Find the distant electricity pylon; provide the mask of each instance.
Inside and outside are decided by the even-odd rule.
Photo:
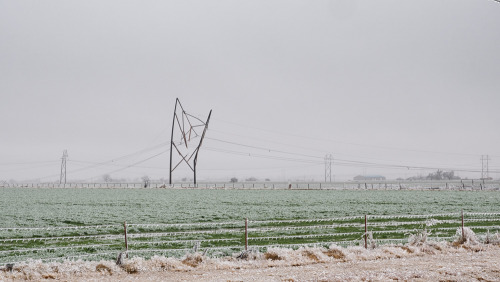
[[[327,154],[325,157],[325,182],[331,182],[332,180],[332,176],[331,171],[333,158],[331,154]]]
[[[60,182],[60,184],[66,184],[66,161],[68,156],[67,151],[68,150],[64,150],[63,152],[61,164]]]
[[[205,122],[198,118],[186,112],[182,106],[178,98],[176,98],[172,126],[170,153],[170,161],[169,184],[172,184],[172,172],[184,161],[194,173],[194,184],[196,184],[196,170],[199,150],[201,146],[209,124],[212,110],[210,110],[207,120]],[[201,137],[197,147],[190,154],[188,145],[192,138],[193,139],[198,137]],[[173,167],[172,159],[173,149],[175,149],[182,159]],[[178,132],[180,133],[180,139],[174,140],[174,134],[177,123]],[[196,130],[199,127],[203,127],[203,131],[200,136]],[[193,166],[188,162],[193,158]],[[182,149],[182,145],[185,145],[185,149]],[[184,150],[188,152],[180,152]],[[180,112],[178,113],[179,108]]]
[[[482,167],[481,174],[481,179],[489,179],[489,159],[490,161],[489,155],[482,155],[481,158]]]

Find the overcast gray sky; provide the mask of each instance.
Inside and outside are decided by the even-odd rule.
[[[453,168],[463,177],[480,177],[481,155],[490,155],[491,177],[500,177],[500,132],[497,125],[500,120],[500,3],[491,0],[391,1],[354,0],[274,1],[0,1],[0,180],[22,179],[58,180],[62,150],[68,149],[68,179],[93,180],[108,172],[113,178],[168,177],[169,152],[146,161],[142,161],[167,149],[168,145],[154,146],[169,141],[175,97],[179,98],[187,111],[204,119],[214,109],[207,136],[199,157],[198,178],[209,180],[254,177],[275,180],[324,179],[323,157],[328,153],[334,156],[333,174],[336,180],[347,180],[358,174],[382,174],[390,178],[426,174],[436,168]],[[183,165],[173,174],[177,178],[191,176],[187,168]],[[150,148],[121,160],[116,158]]]

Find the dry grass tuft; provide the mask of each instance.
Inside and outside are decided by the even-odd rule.
[[[393,256],[397,258],[401,258],[402,256],[390,250],[386,250],[388,249],[384,250],[383,251],[383,252],[389,255]]]
[[[42,274],[42,278],[47,279],[56,279],[56,276],[53,274]]]
[[[431,243],[429,243],[430,246],[434,248],[434,249],[438,251],[442,251],[443,250],[442,247],[437,244]]]
[[[126,263],[122,265],[122,269],[128,273],[131,274],[139,273],[139,269],[135,264],[131,263]]]
[[[301,254],[316,262],[319,262],[320,260],[317,255],[313,252],[309,250],[303,250]]]
[[[275,261],[278,260],[282,260],[284,259],[277,254],[278,253],[271,252],[268,252],[264,253],[264,256],[266,260],[271,260]]]
[[[436,250],[430,246],[426,244],[421,246],[420,247],[420,251],[423,253],[431,255],[435,255],[436,254]]]
[[[193,267],[197,267],[199,264],[203,262],[203,256],[200,254],[197,253],[193,254],[188,254],[185,259],[182,260],[182,263],[189,266]]]
[[[247,250],[249,251],[243,251],[235,257],[237,258],[235,259],[246,260],[256,260],[261,258],[262,256],[262,254],[260,252],[252,250]]]
[[[183,266],[183,263],[179,260],[178,259],[162,257],[158,256],[155,256],[150,259],[150,263],[151,263],[153,267],[161,271],[166,271],[164,270],[171,271],[184,271],[182,270]]]
[[[112,275],[112,269],[109,267],[101,263],[96,266],[96,271],[99,272],[106,272],[111,275]]]
[[[336,259],[345,259],[346,256],[345,255],[341,250],[337,249],[328,249],[328,250],[324,252],[328,257],[332,257]]]
[[[400,246],[400,248],[404,250],[408,253],[410,254],[415,253],[413,252],[415,251],[410,248],[406,246]]]

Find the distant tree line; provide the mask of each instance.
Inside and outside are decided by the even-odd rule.
[[[249,177],[251,178],[246,178],[245,181],[248,182],[253,182],[258,181],[260,180],[254,177]],[[239,181],[238,180],[236,177],[232,177],[230,180],[231,183],[235,183]],[[265,181],[267,182],[272,181],[268,178],[266,178]]]
[[[407,180],[458,180],[462,179],[460,177],[455,175],[454,171],[448,171],[438,170],[435,172],[430,173],[426,176],[422,176],[420,175],[407,178]]]

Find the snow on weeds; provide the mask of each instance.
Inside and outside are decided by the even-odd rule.
[[[303,247],[295,250],[286,248],[270,248],[262,253],[257,250],[244,251],[233,255],[219,258],[210,258],[199,252],[187,253],[183,258],[175,258],[160,256],[154,256],[149,259],[139,257],[125,258],[120,266],[113,261],[70,261],[43,263],[39,259],[16,264],[10,269],[0,267],[0,280],[9,279],[27,279],[31,280],[54,279],[68,279],[88,276],[101,277],[120,275],[131,275],[143,273],[186,272],[196,269],[205,271],[220,270],[249,269],[265,269],[270,267],[291,266],[299,266],[320,263],[348,263],[364,261],[373,261],[387,259],[397,259],[413,257],[422,257],[441,253],[446,254],[456,254],[460,256],[470,251],[477,252],[485,249],[484,244],[479,242],[472,230],[464,229],[464,238],[461,238],[461,228],[456,232],[459,236],[454,243],[443,242],[431,242],[425,236],[425,230],[406,245],[385,245],[366,249],[362,246],[341,247],[333,244],[328,248],[318,247]],[[482,242],[498,242],[499,237],[497,233],[489,236]],[[373,279],[378,279],[374,275]]]
[[[490,234],[489,229],[486,234],[483,236],[481,241],[485,244],[500,245],[500,235],[497,231],[495,234]]]
[[[464,228],[459,228],[456,230],[456,234],[455,236],[456,238],[453,243],[456,245],[476,245],[480,242],[479,241],[476,235],[471,229],[467,227],[462,227]]]

